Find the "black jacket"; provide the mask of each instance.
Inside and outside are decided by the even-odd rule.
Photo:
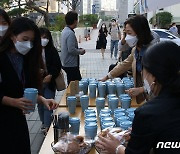
[[[54,91],[56,90],[56,87],[55,80],[58,76],[62,66],[61,63],[59,55],[57,51],[58,50],[52,49],[50,50],[45,50],[46,68],[47,67],[48,74],[51,74],[52,76],[51,82],[49,84],[49,88]]]
[[[0,153],[4,154],[7,153],[29,154],[30,154],[30,144],[28,128],[26,121],[26,117],[25,116],[20,109],[13,107],[7,106],[2,104],[2,99],[5,95],[6,96],[13,98],[19,98],[23,97],[23,91],[24,91],[22,82],[20,81],[16,72],[7,54],[3,52],[0,56],[0,86],[0,125],[1,123],[0,130],[1,144],[0,149]],[[30,86],[29,82],[28,77],[29,76],[27,71],[25,71],[25,87],[29,87]],[[26,65],[24,65],[22,69],[27,70]]]
[[[135,111],[135,117],[133,123],[132,129],[131,138],[126,149],[126,154],[149,154],[150,149],[153,148],[155,154],[180,154],[180,147],[178,148],[164,148],[166,142],[178,142],[179,147],[180,145],[180,96],[176,96],[172,94],[167,90],[162,90],[159,96],[146,103]],[[157,142],[164,142],[164,144],[163,148],[157,144],[159,143]],[[170,146],[175,143],[170,143],[171,144]]]

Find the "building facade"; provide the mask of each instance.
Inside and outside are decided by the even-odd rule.
[[[118,20],[119,24],[123,25],[128,16],[128,0],[117,0],[116,3],[117,3],[116,6],[117,4],[118,16]]]

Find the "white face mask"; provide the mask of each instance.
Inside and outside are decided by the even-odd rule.
[[[137,43],[138,39],[137,40],[137,36],[128,35],[128,33],[125,38],[126,42],[130,47],[134,47]]]
[[[16,49],[20,54],[25,55],[30,51],[33,46],[31,42],[29,41],[21,41],[23,42],[17,41],[18,42],[14,43]]]
[[[0,35],[1,37],[4,36],[8,28],[8,26],[2,25],[0,25]]]
[[[103,28],[105,28],[104,24],[102,27]]]
[[[48,44],[49,40],[50,39],[42,38],[41,41],[41,45],[44,47]]]

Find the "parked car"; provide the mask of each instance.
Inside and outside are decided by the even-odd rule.
[[[180,46],[180,38],[176,36],[169,32],[171,31],[164,29],[150,29],[153,31],[157,33],[160,37],[160,41],[165,41],[169,40],[174,42],[175,43],[179,46]]]

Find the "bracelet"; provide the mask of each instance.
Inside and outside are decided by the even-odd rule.
[[[124,145],[118,145],[116,148],[116,154],[118,154],[119,148],[123,146]]]

